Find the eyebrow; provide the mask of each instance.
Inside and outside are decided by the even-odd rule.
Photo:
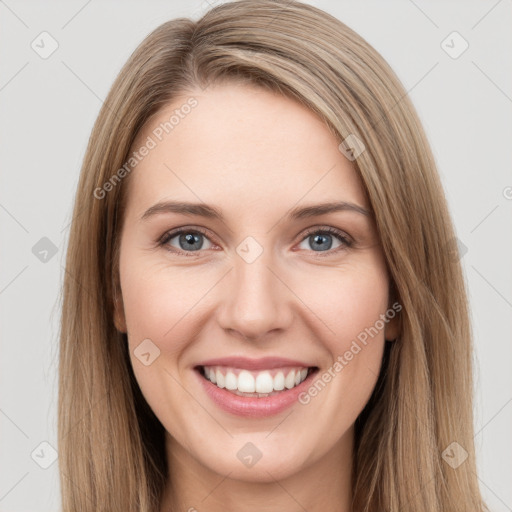
[[[204,203],[195,203],[176,201],[164,201],[154,205],[145,211],[140,220],[145,220],[157,214],[174,213],[188,215],[199,216],[212,219],[216,219],[224,222],[224,217],[219,209]],[[324,215],[329,213],[345,211],[350,211],[358,213],[368,217],[372,217],[370,211],[361,206],[354,203],[342,201],[309,205],[292,209],[284,216],[288,220],[295,220]]]

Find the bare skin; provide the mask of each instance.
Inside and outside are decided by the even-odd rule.
[[[344,356],[362,331],[372,326],[389,310],[389,279],[373,218],[351,209],[288,220],[288,211],[308,205],[343,201],[370,210],[362,184],[350,161],[339,151],[336,139],[314,113],[294,101],[251,86],[224,84],[190,92],[162,109],[140,133],[133,148],[139,147],[159,124],[192,95],[199,103],[135,168],[129,178],[129,193],[121,239],[120,270],[122,300],[115,317],[117,329],[127,332],[133,369],[145,398],[166,430],[166,449],[171,478],[164,495],[161,511],[267,511],[350,512],[354,423],[370,397],[379,374],[385,341],[397,337],[397,321],[392,319],[349,360]],[[254,359],[270,356],[298,359],[318,368],[319,377],[326,373],[341,356],[346,363],[317,395],[304,404],[297,402],[278,414],[252,419],[223,411],[205,392],[194,366],[205,359],[240,355]],[[223,213],[224,220],[165,211],[140,219],[151,206],[167,200],[210,204]],[[190,251],[177,234],[158,244],[164,233],[183,227],[197,236],[202,248]],[[133,352],[147,338],[161,351],[158,357],[146,367]],[[263,251],[249,264],[236,250],[250,236]],[[249,468],[236,455],[250,441],[263,456]],[[337,228],[343,238],[324,232],[325,228]]]

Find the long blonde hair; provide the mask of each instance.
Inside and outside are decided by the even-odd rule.
[[[60,348],[58,422],[59,464],[63,511],[158,511],[163,490],[168,480],[163,429],[140,392],[131,367],[126,337],[113,326],[114,303],[119,293],[118,258],[125,192],[129,176],[96,194],[126,162],[138,131],[160,108],[185,92],[222,80],[245,81],[293,98],[318,114],[341,142],[352,134],[366,149],[353,162],[366,190],[375,218],[391,279],[393,293],[402,306],[399,339],[387,345],[384,363],[373,395],[356,422],[353,470],[353,508],[354,512],[423,511],[486,511],[477,483],[472,418],[472,340],[465,286],[460,264],[454,254],[454,231],[432,154],[417,115],[401,83],[385,61],[366,41],[336,18],[312,6],[290,0],[241,0],[216,6],[197,21],[183,18],[168,21],[152,32],[134,52],[117,77],[103,105],[92,132],[81,171],[70,233],[64,282]],[[452,450],[469,456],[457,467],[447,462]]]

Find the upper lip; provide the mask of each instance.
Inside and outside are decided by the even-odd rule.
[[[314,366],[301,361],[278,357],[266,357],[257,359],[253,359],[242,357],[225,357],[206,360],[199,363],[195,366],[223,366],[251,370],[261,370],[285,367],[302,367],[306,368]]]

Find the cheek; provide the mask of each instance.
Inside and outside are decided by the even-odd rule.
[[[124,308],[128,333],[128,340],[133,371],[141,392],[153,411],[168,431],[173,433],[186,431],[190,421],[196,421],[190,411],[184,415],[183,411],[189,409],[190,397],[182,383],[186,378],[180,363],[182,354],[193,338],[191,326],[197,319],[196,314],[200,311],[201,299],[212,285],[207,283],[198,288],[199,279],[191,280],[186,271],[165,269],[160,265],[135,264],[131,267],[127,264],[120,268]],[[140,355],[149,352],[150,364],[146,365]],[[197,421],[200,425],[204,418],[198,416]]]
[[[168,279],[155,279],[155,276],[135,272],[124,279],[122,291],[128,330],[132,336],[137,334],[149,337],[161,338],[162,334],[172,327],[175,316],[179,313],[180,303],[177,299],[175,282],[168,282]]]
[[[181,346],[176,336],[182,328],[190,323],[190,319],[201,309],[201,302],[215,281],[211,275],[202,277],[179,268],[171,270],[168,266],[162,265],[135,264],[130,268],[127,264],[124,270],[121,266],[121,281],[125,316],[128,332],[133,342],[147,338],[154,339],[161,349],[172,350],[179,350]],[[173,340],[172,346],[163,347],[164,340]]]
[[[355,268],[345,268],[334,276],[310,288],[310,301],[315,304],[315,311],[321,312],[320,319],[330,328],[330,334],[325,336],[322,341],[329,354],[330,360],[300,400],[303,405],[310,404],[315,411],[314,418],[323,418],[326,422],[338,425],[340,432],[349,427],[359,414],[370,397],[379,375],[385,343],[384,332],[386,323],[383,319],[388,306],[388,279],[380,260],[372,260],[369,264]]]
[[[348,265],[335,269],[330,269],[329,273],[321,274],[317,273],[302,280],[302,286],[297,280],[295,290],[300,290],[301,295],[307,298],[306,304],[317,314],[318,322],[328,327],[328,334],[322,340],[333,356],[342,354],[350,348],[352,340],[357,339],[364,341],[369,329],[375,335],[371,338],[378,338],[374,330],[376,326],[381,338],[384,334],[384,325],[380,317],[387,311],[389,286],[387,275],[379,258],[369,258],[364,264]]]

